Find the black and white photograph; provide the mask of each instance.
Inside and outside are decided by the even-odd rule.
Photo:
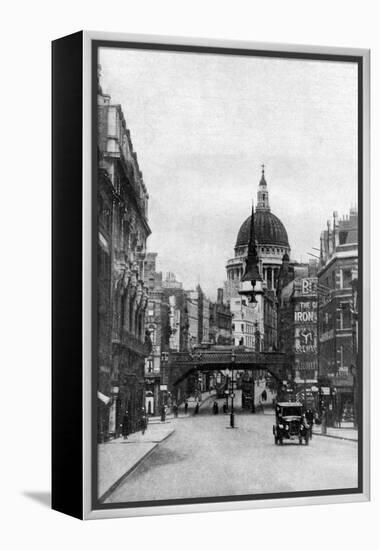
[[[100,44],[96,49],[96,73],[93,78],[95,108],[93,155],[96,168],[92,184],[96,215],[94,276],[95,326],[93,373],[93,465],[96,508],[259,499],[311,495],[349,494],[362,492],[362,425],[361,302],[362,190],[360,148],[360,62],[349,56],[294,55],[254,52]]]
[[[135,550],[217,550],[262,549],[355,550],[377,538],[379,438],[378,359],[379,307],[377,236],[379,232],[378,139],[379,37],[375,4],[369,0],[307,3],[303,1],[213,0],[74,1],[56,2],[16,0],[2,7],[3,157],[2,381],[3,430],[1,459],[2,535],[4,549],[104,550],[111,546]]]

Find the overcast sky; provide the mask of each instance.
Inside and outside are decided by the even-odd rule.
[[[234,255],[234,247],[239,227],[250,214],[251,200],[255,199],[261,172],[260,164],[265,163],[271,210],[283,221],[288,233],[292,259],[307,261],[313,246],[319,248],[319,235],[336,209],[340,215],[347,214],[351,206],[357,204],[357,69],[356,64],[183,53],[173,53],[104,48],[100,50],[101,80],[103,91],[111,96],[111,102],[121,104],[149,194],[149,221],[152,231],[147,248],[158,253],[158,270],[173,271],[188,289],[199,283],[212,299],[226,278],[225,262]]]

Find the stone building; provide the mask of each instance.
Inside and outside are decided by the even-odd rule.
[[[97,264],[97,336],[99,344],[98,349],[98,437],[99,441],[107,440],[109,429],[109,408],[112,392],[111,380],[112,364],[112,348],[111,344],[112,326],[111,295],[111,288],[112,271],[111,267],[112,233],[112,219],[114,191],[110,178],[105,170],[99,168],[98,175],[97,209],[98,221]]]
[[[282,263],[282,259],[284,254],[290,255],[290,246],[288,240],[287,232],[282,222],[276,215],[272,213],[270,208],[268,187],[265,177],[264,169],[262,169],[262,174],[257,193],[257,203],[254,216],[255,230],[260,266],[260,272],[267,289],[275,289],[275,281]],[[227,273],[227,281],[225,287],[227,301],[233,296],[238,295],[242,275],[244,271],[245,261],[247,256],[251,219],[250,215],[240,227],[234,249],[234,258],[228,260],[226,267]]]
[[[239,296],[230,298],[230,309],[232,317],[232,331],[233,345],[238,346],[244,346],[250,349],[260,349],[260,343],[258,348],[256,345],[256,341],[257,335],[262,327],[259,326],[260,314],[262,304],[259,304],[259,297],[258,299],[258,303],[253,310],[246,297]]]
[[[333,223],[327,221],[327,229],[322,231],[320,239],[320,262],[318,272],[318,280],[320,291],[319,316],[319,374],[323,382],[323,387],[331,387],[328,391],[331,400],[330,404],[333,414],[329,421],[335,423],[354,423],[354,379],[351,368],[355,360],[353,341],[352,312],[351,314],[353,294],[352,282],[358,271],[358,214],[356,208],[351,208],[349,215],[339,218],[336,211],[333,215]]]
[[[99,253],[98,258],[99,287],[98,294],[99,367],[99,384],[101,416],[101,439],[120,435],[122,419],[127,409],[129,417],[129,428],[132,432],[138,429],[144,401],[144,370],[145,358],[149,352],[149,343],[145,341],[145,313],[148,297],[147,288],[144,282],[144,264],[147,239],[150,233],[147,216],[148,194],[121,107],[111,103],[110,96],[104,94],[99,85],[98,94],[98,202]]]
[[[233,343],[232,330],[232,316],[229,305],[224,302],[223,289],[219,288],[217,291],[217,298],[216,302],[209,302],[209,338],[210,344],[223,345],[230,345]]]
[[[287,389],[293,393],[292,397],[303,402],[308,406],[316,407],[318,403],[318,358],[317,335],[318,291],[318,285],[315,262],[311,260],[308,264],[290,264],[288,256],[284,255],[282,267],[279,273],[277,284],[278,316],[278,347],[280,352],[286,353],[289,361],[290,368],[286,373]]]
[[[145,265],[145,282],[149,289],[148,305],[146,312],[146,329],[149,333],[149,337],[151,341],[151,354],[146,358],[145,367],[146,411],[151,414],[159,414],[163,404],[171,406],[172,402],[180,399],[180,394],[173,386],[170,378],[169,367],[167,360],[169,352],[177,352],[188,351],[191,340],[189,329],[188,305],[192,303],[183,287],[182,283],[178,281],[173,273],[169,272],[163,280],[162,272],[158,272],[156,267],[157,253],[148,252],[146,256]],[[194,302],[191,322],[194,336],[198,337],[198,304]]]
[[[145,362],[145,406],[146,412],[150,415],[154,415],[158,414],[162,405],[162,392],[161,387],[166,383],[164,374],[164,362],[162,360],[169,351],[171,330],[169,317],[170,311],[169,304],[165,298],[163,287],[162,273],[156,271],[156,263],[157,253],[147,253],[145,263],[145,283],[148,288],[148,303],[146,311],[146,332],[148,333],[151,344],[151,351]]]
[[[271,212],[268,187],[263,166],[257,194],[257,203],[254,214],[254,220],[256,244],[259,260],[259,269],[262,280],[256,284],[256,303],[249,303],[245,297],[241,297],[239,292],[243,287],[241,280],[244,272],[248,249],[251,221],[251,215],[244,221],[239,230],[234,251],[234,258],[228,260],[226,267],[227,273],[227,280],[225,284],[225,297],[230,306],[233,317],[233,334],[235,345],[243,345],[248,348],[258,350],[275,350],[277,346],[277,332],[276,328],[277,320],[276,291],[277,279],[282,263],[282,259],[285,254],[289,257],[290,247],[286,230],[280,219]]]

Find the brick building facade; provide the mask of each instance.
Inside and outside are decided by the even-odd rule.
[[[352,318],[353,288],[352,283],[358,270],[358,215],[356,209],[351,209],[349,215],[339,218],[336,211],[333,215],[333,223],[328,221],[326,230],[321,233],[320,242],[320,263],[318,273],[318,279],[320,291],[319,318],[319,373],[324,387],[329,388],[328,392],[329,397],[324,400],[328,402],[329,418],[329,423],[354,422],[354,378],[351,366],[355,364]]]

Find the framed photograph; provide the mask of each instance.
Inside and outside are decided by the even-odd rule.
[[[369,50],[82,32],[53,41],[53,509],[85,519],[369,500]]]

